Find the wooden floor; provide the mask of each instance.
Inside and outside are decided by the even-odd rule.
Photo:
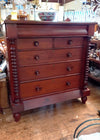
[[[56,106],[52,105],[48,106],[32,110],[23,113],[20,121],[16,123],[13,119],[12,114],[10,108],[4,110],[4,115],[0,114],[0,140],[73,140],[73,134],[75,129],[79,124],[88,119],[96,118],[100,118],[99,117],[97,114],[97,110],[100,110],[100,85],[97,85],[89,83],[88,86],[91,90],[91,96],[89,96],[87,101],[86,104],[82,104],[80,99],[78,99],[61,103],[54,105]],[[81,135],[86,133],[91,133],[99,131],[100,133],[100,125],[98,126],[96,126],[96,128],[92,126],[92,127],[84,131],[83,132]]]

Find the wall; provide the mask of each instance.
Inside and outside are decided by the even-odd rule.
[[[79,10],[80,12],[81,8],[81,4],[80,0],[75,0],[71,2],[65,4],[63,8],[63,6],[59,6],[59,3],[53,3],[47,2],[49,3],[43,2],[41,2],[41,8],[38,8],[40,9],[35,11],[46,11],[48,9],[55,9],[53,10],[59,12],[57,13],[58,15],[58,20],[56,17],[56,20],[61,21],[63,20],[63,11],[66,10]],[[9,9],[2,9],[1,12],[1,19],[4,20],[5,20],[6,16],[8,16],[11,12],[12,11],[8,8]],[[34,19],[33,15],[30,15],[32,19],[33,21]],[[39,21],[39,18],[38,19]]]
[[[80,11],[82,6],[82,2],[79,0],[74,0],[74,1],[67,3],[64,5],[64,9],[67,10],[73,10]]]

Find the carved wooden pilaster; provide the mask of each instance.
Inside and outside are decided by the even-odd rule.
[[[10,93],[14,95],[13,98],[14,96],[13,101],[16,105],[17,104],[21,102],[20,100],[20,96],[19,91],[20,93],[19,88],[19,83],[18,85],[19,81],[18,70],[17,66],[18,67],[17,63],[17,59],[16,55],[17,57],[16,50],[16,39],[8,39],[9,45],[9,56],[10,60],[9,58],[10,73],[11,91],[13,93]]]
[[[85,75],[84,80],[84,90],[88,89],[87,88],[88,78],[89,64],[89,53],[90,49],[89,51],[89,45],[90,37],[88,37],[88,45],[87,50],[86,63]]]

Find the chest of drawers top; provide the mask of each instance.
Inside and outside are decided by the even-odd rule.
[[[17,21],[6,20],[5,23],[7,25],[6,28],[6,36],[9,38],[13,38],[34,37],[34,36],[37,37],[48,37],[46,36],[50,37],[57,36],[55,37],[63,36],[61,37],[68,36],[89,36],[93,35],[94,31],[94,25],[97,23],[79,23],[63,22],[48,22],[32,21],[27,21],[27,20],[25,21],[21,20]]]

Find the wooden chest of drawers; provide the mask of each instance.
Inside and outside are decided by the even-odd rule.
[[[95,23],[71,23],[61,22],[57,23],[51,22],[46,22],[24,21],[5,21],[6,29],[6,36],[8,51],[8,55],[7,59],[8,63],[8,71],[10,87],[10,99],[14,117],[17,122],[20,118],[20,114],[22,111],[55,103],[71,99],[81,98],[84,104],[90,92],[87,87],[88,73],[88,45],[89,37],[93,35],[94,31],[94,27]]]

